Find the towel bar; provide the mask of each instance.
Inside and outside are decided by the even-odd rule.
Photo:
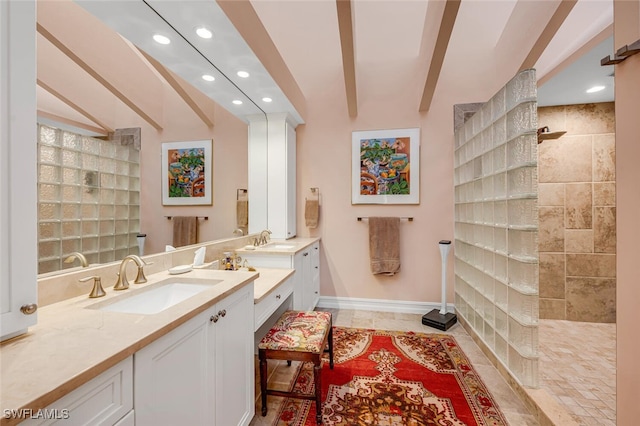
[[[400,217],[400,220],[406,220],[410,222],[411,222],[415,219],[412,217]],[[368,217],[357,217],[357,221],[361,221],[366,220],[364,221],[368,220]]]
[[[208,216],[200,217],[202,216],[197,216],[197,219],[201,219],[208,220]],[[172,218],[172,216],[164,216],[169,220],[173,219]]]

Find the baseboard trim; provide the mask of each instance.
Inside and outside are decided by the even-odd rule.
[[[441,304],[434,302],[422,302],[395,300],[343,297],[325,296],[320,296],[317,307],[322,308],[362,310],[385,312],[410,313],[415,314],[424,314],[434,309],[440,309]],[[454,304],[447,304],[447,312],[454,312]]]

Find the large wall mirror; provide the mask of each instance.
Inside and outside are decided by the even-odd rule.
[[[248,159],[248,116],[267,116],[262,108],[232,81],[206,50],[207,43],[225,44],[225,40],[216,37],[215,25],[221,24],[212,4],[210,16],[202,12],[202,1],[198,9],[190,8],[191,2],[170,2],[38,1],[38,28],[37,41],[38,63],[38,121],[44,135],[59,140],[60,169],[52,172],[59,182],[47,182],[46,207],[40,216],[51,219],[38,230],[46,236],[39,246],[40,273],[51,273],[57,269],[81,267],[78,255],[69,263],[63,263],[73,253],[87,251],[87,264],[117,261],[130,252],[139,253],[134,234],[145,233],[145,254],[163,251],[172,238],[171,216],[200,216],[199,242],[233,237],[237,226],[236,208],[239,189],[247,189]],[[213,140],[213,205],[166,206],[162,204],[161,181],[161,152],[163,142]],[[111,140],[114,145],[96,149],[95,155],[86,155],[82,147]],[[133,190],[125,197],[116,183],[129,178]],[[104,163],[111,169],[103,175],[86,162]],[[94,254],[100,246],[115,248],[110,255]],[[115,219],[122,212],[127,216],[129,231],[123,232],[124,221]],[[139,147],[132,146],[130,131],[138,133]],[[201,30],[200,22],[207,22],[212,36]],[[101,178],[113,181],[113,187],[106,184],[102,195]],[[90,237],[78,238],[83,231],[89,232]],[[123,249],[125,234],[128,239],[128,249]],[[157,42],[152,35],[167,37]],[[65,146],[78,147],[64,152]]]

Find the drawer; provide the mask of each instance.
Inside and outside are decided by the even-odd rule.
[[[258,303],[254,305],[254,331],[259,329],[260,326],[271,316],[293,291],[294,284],[293,275],[292,275],[268,294]]]
[[[276,255],[265,253],[259,254],[249,253],[244,253],[240,254],[242,258],[247,260],[250,265],[255,267],[278,268],[293,268],[292,261],[292,256],[288,255]]]
[[[59,422],[66,425],[113,425],[133,409],[133,363],[132,356],[117,364],[61,398],[43,410],[39,419],[32,418],[22,423],[24,425],[47,425]]]

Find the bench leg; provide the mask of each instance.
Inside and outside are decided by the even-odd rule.
[[[333,329],[330,325],[329,331],[328,342],[329,349],[330,369],[333,369],[334,367],[333,338]]]
[[[322,367],[320,359],[318,362],[314,364],[314,375],[315,389],[316,411],[316,421],[317,425],[322,424],[322,403],[321,396],[322,392],[321,373]]]
[[[263,417],[267,415],[267,361],[264,354],[260,353],[260,378],[261,400],[262,404],[261,413]]]

